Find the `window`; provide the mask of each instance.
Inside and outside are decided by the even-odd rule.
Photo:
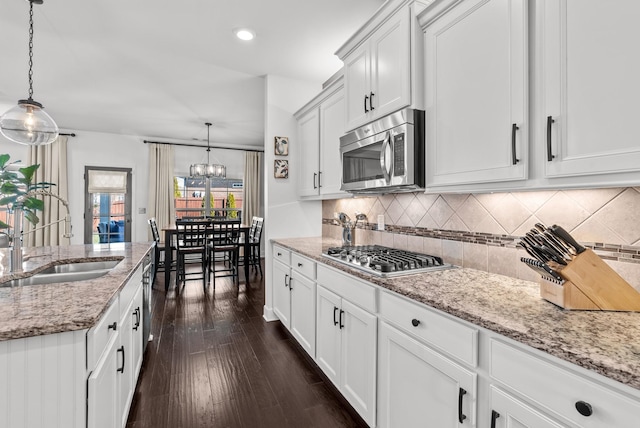
[[[201,216],[216,217],[241,220],[243,189],[243,180],[227,178],[207,178],[174,177],[174,190],[176,218]],[[204,196],[210,194],[209,200]]]

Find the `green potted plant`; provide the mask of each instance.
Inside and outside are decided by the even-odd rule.
[[[46,189],[56,184],[44,182],[33,183],[33,179],[36,172],[40,165],[36,164],[12,170],[8,167],[21,161],[10,162],[10,154],[0,154],[0,206],[5,206],[9,209],[21,208],[24,214],[26,220],[35,225],[40,221],[36,211],[42,211],[44,207],[44,202],[33,194],[34,191],[41,189]],[[3,221],[0,221],[0,230],[12,227]]]

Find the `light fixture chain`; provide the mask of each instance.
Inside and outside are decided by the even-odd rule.
[[[29,83],[29,99],[32,99],[33,95],[33,35],[33,1],[29,0],[30,5],[29,28],[29,71],[28,75]]]

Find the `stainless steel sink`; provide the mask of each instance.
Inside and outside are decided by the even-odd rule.
[[[114,261],[100,261],[90,262],[70,263],[53,266],[43,270],[32,276],[24,278],[16,279],[0,284],[0,287],[8,287],[57,283],[81,281],[98,278],[105,275],[114,267],[119,263],[119,259]]]
[[[46,274],[59,274],[66,273],[85,272],[101,270],[109,270],[116,266],[119,262],[119,260],[112,261],[97,261],[91,262],[69,263],[52,266],[39,272],[37,275]]]

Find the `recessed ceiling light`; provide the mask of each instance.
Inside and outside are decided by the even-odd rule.
[[[237,28],[239,29],[234,29],[235,36],[242,40],[248,41],[254,39],[255,37],[255,32],[249,29],[243,28]]]

